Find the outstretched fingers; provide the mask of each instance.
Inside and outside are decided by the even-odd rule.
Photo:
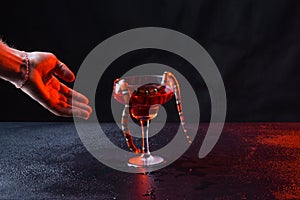
[[[72,117],[72,116],[81,118],[86,119],[88,119],[89,118],[91,113],[88,111],[71,105],[63,101],[61,101],[56,105],[55,110],[55,114],[56,114],[60,116],[68,117]]]
[[[59,99],[60,101],[58,105],[63,108],[70,108],[74,110],[75,111],[71,113],[76,117],[80,117],[85,119],[89,118],[90,114],[92,113],[92,109],[88,104],[89,101],[88,100],[85,96],[69,88],[63,84],[61,83],[60,89],[59,91],[60,95]],[[59,109],[65,111],[67,110],[61,109]]]
[[[82,102],[80,103],[88,104],[89,102],[88,98],[82,94],[68,87],[62,83],[60,85],[60,90],[59,92],[68,98],[72,98],[75,101]]]

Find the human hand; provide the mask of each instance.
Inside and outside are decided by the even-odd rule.
[[[75,78],[74,74],[71,71],[67,66],[56,58],[56,56],[51,53],[39,52],[28,53],[28,58],[30,62],[30,70],[29,77],[27,81],[21,90],[30,96],[51,112],[58,116],[71,117],[73,116],[85,119],[88,119],[93,109],[88,105],[88,99],[82,94],[68,87],[61,82],[60,82],[58,78],[68,82],[73,82]],[[73,103],[71,102],[73,97]]]

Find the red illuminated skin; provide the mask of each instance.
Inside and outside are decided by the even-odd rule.
[[[27,53],[30,63],[30,72],[28,80],[21,89],[24,92],[39,103],[45,108],[57,116],[70,117],[74,116],[79,118],[88,119],[93,109],[88,105],[89,101],[84,95],[68,87],[58,80],[59,78],[67,82],[74,82],[75,76],[69,68],[65,64],[58,60],[56,56],[51,53],[39,52]],[[20,66],[24,63],[24,53],[15,49],[9,47],[0,40],[0,78],[1,78],[10,82],[16,86],[20,86],[25,77],[24,70],[22,71]],[[72,103],[72,95],[74,99]]]

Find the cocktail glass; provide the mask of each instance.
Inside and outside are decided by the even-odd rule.
[[[159,106],[169,101],[175,95],[178,112],[184,132],[187,134],[187,132],[182,112],[180,90],[179,85],[174,75],[170,72],[164,72],[163,75],[142,75],[123,77],[115,80],[114,82],[113,93],[114,99],[120,103],[125,105],[122,116],[122,129],[128,146],[133,152],[141,154],[140,155],[129,159],[128,163],[130,166],[141,167],[145,167],[160,164],[164,162],[164,158],[158,155],[151,155],[149,147],[149,135],[148,133],[150,121],[157,116],[159,110]],[[128,123],[130,116],[139,121],[141,127],[142,141],[142,148],[141,150],[136,147],[133,141],[130,131]]]

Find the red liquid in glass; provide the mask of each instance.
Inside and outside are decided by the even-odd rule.
[[[152,119],[157,115],[159,107],[158,104],[162,105],[171,99],[174,93],[173,92],[169,86],[167,86],[155,83],[149,83],[142,86],[141,86],[131,94],[129,105],[130,105],[130,113],[135,119],[142,120],[147,120]]]

